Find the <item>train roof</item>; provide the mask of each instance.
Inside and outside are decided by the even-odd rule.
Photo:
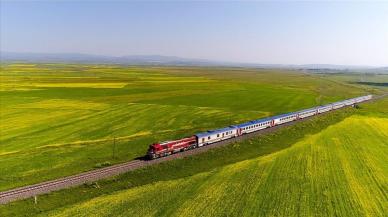
[[[313,111],[320,108],[324,108],[328,107],[332,105],[335,105],[353,100],[360,99],[364,99],[362,98],[373,96],[371,95],[364,95],[366,96],[357,97],[327,104],[306,109],[300,110],[301,111],[292,112],[264,118],[251,121],[239,124],[238,125],[234,125],[224,128],[212,130],[205,132],[194,134],[198,137],[202,137],[215,134],[217,133],[221,133],[227,131],[237,128],[245,127],[259,123],[270,121],[274,119],[277,119],[297,114],[302,112]]]
[[[215,134],[224,132],[232,130],[236,128],[236,126],[228,126],[230,127],[223,128],[212,130],[206,131],[208,132],[203,132],[195,134],[198,137],[206,137],[206,136]]]
[[[330,106],[332,104],[325,104],[327,105],[322,105],[317,107],[317,109],[321,108],[325,108]]]
[[[289,113],[278,115],[271,117],[271,119],[276,119],[285,117],[293,115],[298,113],[300,112],[291,112]]]
[[[314,108],[304,109],[297,112],[296,113],[306,112],[310,111],[314,111],[318,108],[316,107],[312,107]]]
[[[258,122],[256,119],[255,121],[251,121],[236,125],[235,126],[235,127],[239,127],[239,128],[248,126],[258,123]]]

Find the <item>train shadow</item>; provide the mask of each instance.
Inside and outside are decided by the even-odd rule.
[[[135,160],[146,161],[150,161],[150,160],[145,154],[144,156],[140,156],[135,158]]]

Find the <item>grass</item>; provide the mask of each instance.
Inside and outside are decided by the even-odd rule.
[[[384,74],[364,73],[335,73],[333,74],[321,74],[319,75],[323,78],[327,78],[334,81],[339,81],[347,83],[349,85],[353,85],[364,88],[366,90],[380,89],[383,91],[387,91],[388,89],[388,74]]]
[[[75,205],[99,196],[113,193],[121,190],[154,183],[161,181],[170,181],[187,177],[193,176],[199,173],[205,173],[232,164],[249,159],[252,159],[279,151],[288,147],[302,139],[307,135],[316,134],[327,127],[355,114],[356,110],[352,109],[346,109],[312,119],[289,127],[283,128],[273,133],[253,139],[208,151],[208,152],[182,159],[172,161],[130,172],[120,176],[98,182],[99,189],[87,185],[51,193],[52,194],[39,196],[37,206],[29,199],[8,204],[0,207],[0,211],[6,216],[31,216],[42,213],[62,207],[71,207]]]
[[[2,75],[8,79],[20,79],[12,85],[6,84],[1,94],[2,103],[1,118],[7,121],[1,123],[2,130],[9,130],[0,139],[20,139],[11,145],[0,144],[1,149],[0,166],[6,175],[2,176],[3,188],[34,182],[131,159],[144,152],[146,145],[154,140],[178,137],[199,130],[226,125],[254,117],[270,115],[361,94],[363,90],[328,79],[288,71],[233,69],[179,68],[143,68],[108,66],[54,65],[9,65],[3,66]],[[257,215],[297,215],[302,216],[321,215],[352,216],[363,215],[378,216],[385,212],[386,191],[386,136],[388,99],[377,103],[362,105],[360,109],[345,109],[285,128],[274,133],[213,150],[197,155],[130,172],[121,176],[74,188],[60,191],[38,197],[38,205],[29,199],[0,206],[0,216],[68,215],[125,216],[146,215]],[[123,87],[115,84],[109,88],[91,84],[100,82],[107,84],[129,82]],[[112,133],[117,137],[115,156],[112,156]],[[239,100],[245,106],[241,109],[238,105]],[[273,82],[273,76],[282,78]]]
[[[157,182],[113,193],[43,214],[45,216],[163,216],[353,216],[384,216],[388,211],[386,205],[388,191],[386,184],[388,168],[386,161],[388,154],[387,150],[388,142],[388,117],[377,117],[355,114],[317,133],[305,137],[288,148],[263,156],[220,167],[185,178]],[[257,143],[261,139],[254,139],[252,143]]]
[[[345,98],[363,94],[365,90],[309,75],[291,71],[218,68],[185,68],[131,67],[108,65],[38,64],[1,64],[0,97],[1,102],[0,119],[0,169],[2,173],[0,180],[0,191],[68,175],[92,169],[107,162],[112,164],[133,159],[144,154],[149,144],[155,141],[172,139],[202,131],[275,114],[291,111]],[[112,138],[117,138],[115,145]]]

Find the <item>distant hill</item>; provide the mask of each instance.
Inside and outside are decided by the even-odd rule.
[[[31,62],[48,63],[46,62],[69,63],[101,63],[118,64],[141,65],[223,65],[227,63],[197,59],[184,58],[172,56],[150,55],[138,55],[116,56],[108,56],[87,54],[73,53],[25,53],[5,52],[1,52],[1,62],[14,62],[16,61]]]
[[[78,63],[101,64],[113,64],[136,65],[142,65],[187,66],[214,66],[237,67],[266,68],[292,69],[303,70],[307,72],[318,73],[354,72],[371,73],[388,73],[388,67],[382,67],[378,68],[369,66],[353,66],[343,65],[321,64],[290,65],[282,64],[271,64],[249,63],[217,61],[203,59],[185,58],[172,56],[152,55],[137,55],[115,56],[110,56],[74,53],[28,53],[6,52],[1,52],[0,58],[1,62],[24,62],[47,63],[55,62],[56,63]]]

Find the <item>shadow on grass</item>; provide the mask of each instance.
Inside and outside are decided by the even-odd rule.
[[[353,82],[356,84],[367,85],[372,86],[387,87],[388,87],[388,83],[382,82],[384,83],[374,82]]]

